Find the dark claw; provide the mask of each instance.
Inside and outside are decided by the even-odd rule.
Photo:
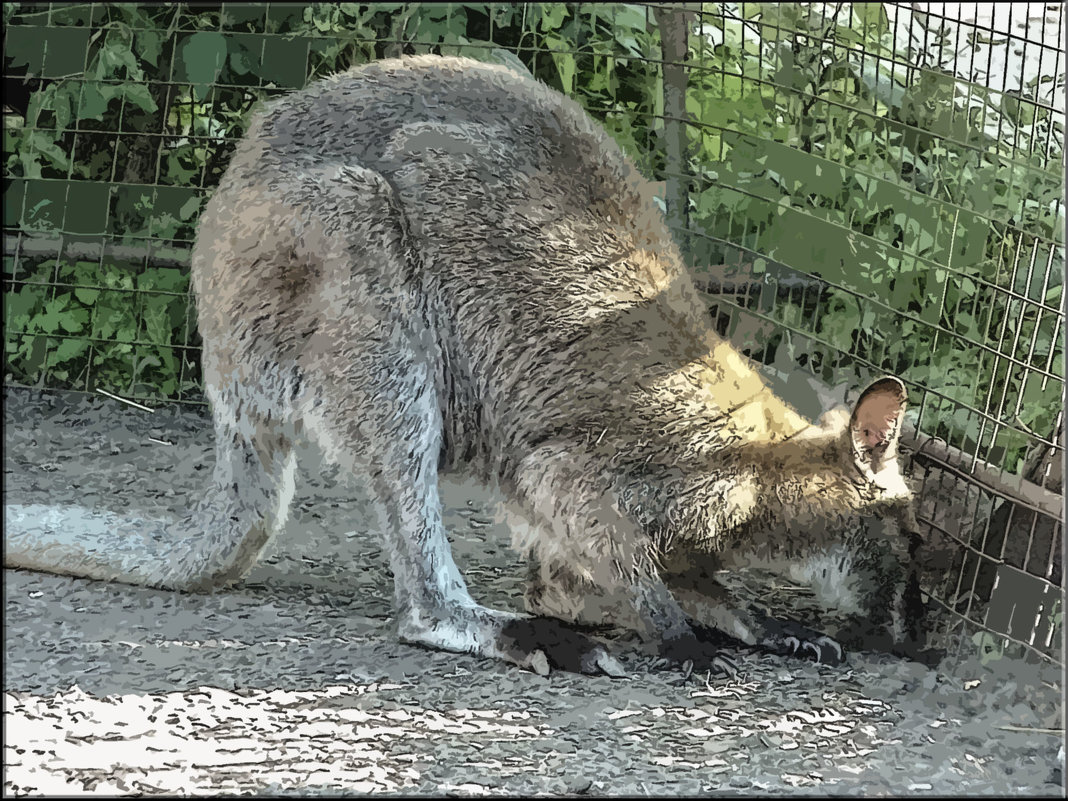
[[[573,630],[560,620],[546,617],[522,618],[508,623],[501,631],[498,641],[499,649],[512,661],[541,675],[547,675],[551,668],[575,673],[602,674],[617,678],[627,676],[626,672],[617,660],[608,653],[604,646],[585,635]]]
[[[719,666],[722,659],[717,644],[701,641],[692,631],[679,636],[664,639],[661,645],[661,656],[677,665],[681,665],[687,677],[694,671],[705,672]]]
[[[833,639],[826,636],[822,636],[816,642],[822,651],[827,648],[833,655],[833,659],[822,658],[818,661],[836,665],[845,662],[845,654],[841,645]]]
[[[818,663],[830,665],[840,665],[846,660],[843,649],[835,640],[792,621],[769,621],[765,623],[766,629],[766,636],[762,644],[765,649],[777,654],[810,659]]]

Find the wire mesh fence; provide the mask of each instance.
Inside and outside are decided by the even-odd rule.
[[[754,346],[751,355],[786,372],[807,368],[829,383],[891,371],[905,378],[918,402],[910,433],[920,490],[921,517],[944,556],[932,561],[925,577],[955,643],[971,641],[987,653],[1000,653],[1005,643],[989,633],[1008,634],[1018,649],[1060,658],[1062,513],[1061,500],[1063,337],[1063,21],[1060,6],[999,21],[959,17],[875,4],[723,6],[698,16],[697,45],[691,44],[687,101],[695,148],[711,154],[687,174],[689,249],[696,267],[743,278],[742,288],[720,295],[712,306],[725,333]],[[755,274],[765,278],[758,288],[744,279]]]
[[[947,641],[975,644],[991,657],[1012,649],[1062,662],[1063,257],[1064,23],[1061,5],[994,4],[248,4],[186,5],[5,3],[4,148],[5,379],[14,384],[107,391],[135,399],[201,401],[195,322],[188,294],[188,251],[198,216],[257,102],[354,64],[402,54],[437,52],[494,61],[525,71],[574,97],[596,116],[649,177],[661,182],[664,211],[708,296],[715,323],[774,377],[804,372],[824,396],[838,397],[879,373],[898,374],[910,387],[909,443],[922,520],[935,544],[924,586],[941,609]]]

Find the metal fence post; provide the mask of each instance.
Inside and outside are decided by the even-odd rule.
[[[684,254],[689,254],[688,225],[689,170],[686,125],[686,95],[688,79],[689,25],[695,17],[693,4],[678,4],[670,6],[653,6],[653,12],[661,37],[663,110],[664,118],[661,133],[665,163],[665,202],[668,221]]]

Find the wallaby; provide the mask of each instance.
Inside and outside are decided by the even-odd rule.
[[[296,442],[313,441],[328,460],[374,485],[393,574],[398,635],[407,643],[496,657],[545,673],[549,667],[617,675],[622,668],[601,644],[569,623],[603,618],[601,599],[621,598],[634,626],[668,658],[702,667],[716,664],[715,638],[700,638],[703,624],[781,652],[839,662],[842,649],[820,633],[732,608],[711,578],[711,569],[757,559],[811,580],[829,599],[842,589],[862,623],[901,642],[909,626],[906,541],[909,496],[894,455],[905,403],[904,385],[893,377],[874,382],[845,419],[837,412],[813,427],[766,387],[755,370],[716,333],[645,181],[611,139],[575,102],[510,69],[465,59],[428,56],[378,61],[330,78],[269,104],[253,121],[201,218],[192,260],[206,388],[214,416],[217,461],[210,490],[187,518],[148,532],[103,513],[74,533],[61,514],[40,521],[9,510],[5,564],[164,588],[202,591],[241,579],[271,537],[284,529],[294,485]],[[528,600],[535,618],[488,609],[474,602],[452,557],[443,524],[437,477],[440,465],[465,464],[499,486],[529,524],[516,526],[516,542],[537,564]]]

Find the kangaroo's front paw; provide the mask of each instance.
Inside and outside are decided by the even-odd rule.
[[[665,638],[661,641],[660,656],[674,663],[683,666],[687,674],[692,671],[699,672],[711,671],[717,675],[725,675],[732,678],[737,675],[738,667],[734,661],[721,653],[716,642],[705,641],[690,631],[684,634]]]
[[[838,665],[845,661],[845,654],[840,644],[830,637],[791,621],[768,621],[764,638],[760,645],[772,653],[810,660],[823,664]]]
[[[520,618],[505,624],[498,637],[497,648],[506,659],[542,675],[547,675],[551,668],[584,674],[603,674],[613,677],[626,677],[626,672],[615,658],[611,656],[603,646],[585,635],[573,630],[560,620],[546,617]]]

